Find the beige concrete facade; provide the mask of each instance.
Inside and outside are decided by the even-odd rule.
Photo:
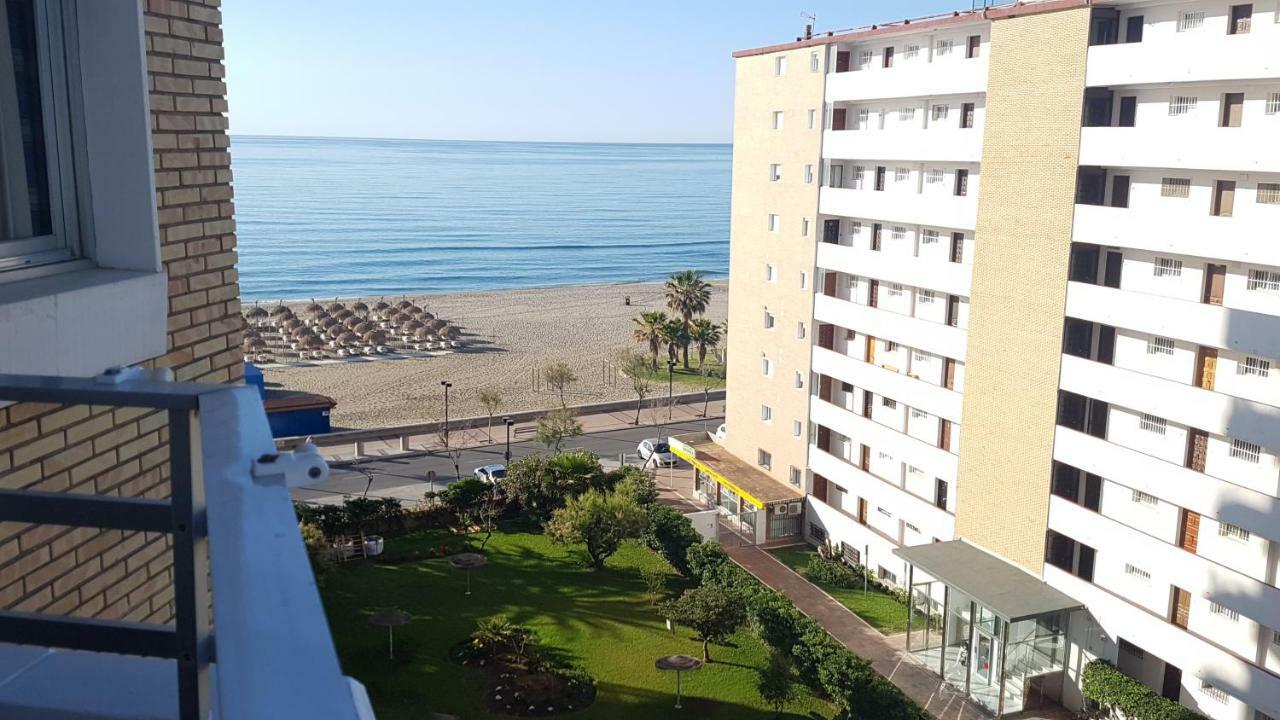
[[[173,368],[179,381],[236,382],[243,376],[230,161],[228,147],[220,0],[151,0],[143,3],[157,203],[162,258],[168,277],[168,353],[145,364]],[[156,622],[170,621],[173,613],[169,536],[150,533],[0,523],[0,609]],[[168,496],[168,440],[165,413],[139,410],[23,403],[0,409],[0,484],[2,488],[152,497]]]
[[[1072,228],[1090,10],[1086,7],[993,22],[986,119],[967,349],[967,374],[963,408],[964,425],[957,500],[957,534],[1038,574],[1042,568],[1047,521],[1064,309]]]
[[[743,460],[756,465],[761,449],[772,455],[770,474],[781,482],[789,482],[790,468],[806,469],[811,328],[822,128],[825,53],[818,46],[737,58],[732,192],[728,363],[727,449]],[[771,181],[771,164],[781,164],[781,180]],[[762,405],[772,409],[772,422],[762,422]],[[772,377],[763,375],[763,359],[772,361]],[[766,311],[775,318],[773,329],[764,328]],[[782,127],[774,130],[774,112],[782,112]],[[777,228],[769,230],[769,215],[777,215]],[[777,61],[785,57],[785,70],[779,75]],[[796,421],[802,425],[798,438],[793,432]],[[811,180],[806,183],[806,165],[811,166]],[[773,280],[766,278],[770,264],[773,268]],[[816,70],[810,63],[816,53]],[[815,113],[811,127],[808,113]],[[802,387],[795,385],[798,372]]]

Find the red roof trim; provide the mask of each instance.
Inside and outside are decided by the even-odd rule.
[[[846,42],[962,24],[1026,16],[1072,9],[1093,4],[1094,0],[1045,0],[1030,4],[1021,2],[1017,4],[974,11],[956,11],[953,15],[915,20],[905,20],[886,25],[874,25],[869,28],[850,32],[830,33],[809,39],[738,51],[733,53],[734,58],[748,57],[807,47],[822,46],[838,42]]]

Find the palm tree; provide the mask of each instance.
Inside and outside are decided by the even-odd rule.
[[[701,368],[705,364],[705,358],[709,349],[714,349],[722,341],[722,334],[719,326],[706,318],[700,318],[693,323],[690,334],[692,342],[698,345],[698,360]]]
[[[703,273],[695,270],[684,270],[674,274],[665,282],[665,298],[669,309],[678,314],[688,327],[695,315],[702,315],[710,304],[711,285],[705,281]],[[683,348],[683,364],[685,369],[689,369],[688,356],[688,347],[686,344]]]
[[[687,351],[691,340],[689,325],[683,320],[679,318],[672,318],[662,327],[662,340],[667,346],[669,360],[675,363],[678,359],[678,348],[684,348],[686,360],[685,366],[687,369]]]
[[[652,366],[655,373],[658,368],[658,356],[663,338],[662,332],[669,319],[663,311],[647,311],[642,313],[640,317],[632,319],[636,326],[632,333],[636,341],[647,343],[652,357]]]

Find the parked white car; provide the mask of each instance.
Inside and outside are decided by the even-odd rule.
[[[666,467],[676,465],[677,457],[672,453],[666,441],[656,438],[642,440],[637,447],[637,452],[640,458],[647,464]]]
[[[717,429],[714,434],[715,439],[722,442],[725,440],[727,432],[726,424],[721,423]]]
[[[474,476],[481,480],[491,484],[495,484],[507,476],[507,470],[504,464],[491,464],[477,468],[473,472]]]

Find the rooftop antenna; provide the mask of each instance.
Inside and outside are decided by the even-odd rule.
[[[813,38],[813,32],[816,21],[816,15],[803,12],[800,15],[807,20],[804,33],[804,39],[807,40]]]

